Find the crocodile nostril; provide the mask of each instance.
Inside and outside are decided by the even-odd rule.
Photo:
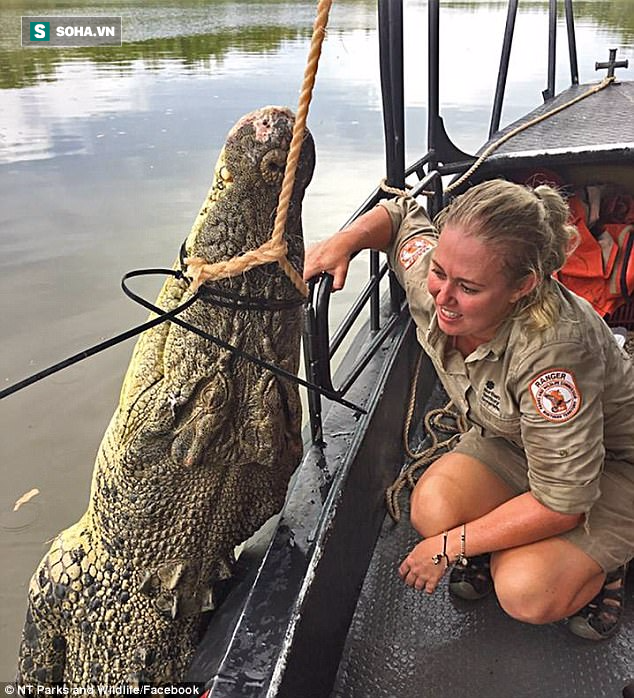
[[[287,151],[280,149],[274,149],[265,154],[261,161],[260,169],[263,179],[270,184],[275,184],[282,180],[286,163]]]

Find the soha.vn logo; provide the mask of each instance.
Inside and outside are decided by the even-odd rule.
[[[30,22],[30,26],[29,37],[31,41],[50,41],[50,22]]]

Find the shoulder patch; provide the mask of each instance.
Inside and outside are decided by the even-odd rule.
[[[539,413],[548,420],[559,423],[566,422],[573,418],[580,408],[582,398],[572,373],[565,369],[552,369],[541,373],[530,382],[529,389],[534,402]]]
[[[417,236],[406,241],[404,245],[400,249],[398,257],[400,263],[403,268],[408,269],[417,259],[435,246],[433,242],[421,236]]]

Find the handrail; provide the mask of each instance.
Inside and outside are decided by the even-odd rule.
[[[321,387],[330,386],[331,391],[340,398],[347,392],[386,338],[398,318],[398,314],[391,314],[386,324],[374,337],[361,356],[356,359],[354,366],[342,381],[339,387],[335,388],[332,382],[330,359],[333,353],[328,341],[329,331],[329,306],[332,293],[333,277],[330,273],[323,273],[317,288],[317,294],[315,322],[316,348],[318,352],[316,373],[318,378],[318,383]],[[387,264],[384,263],[377,276],[372,277],[355,304],[357,310],[356,317],[352,318],[349,312],[346,332],[341,332],[341,325],[338,329],[339,343],[344,338],[372,293],[387,270]]]
[[[340,398],[348,391],[391,332],[403,307],[403,301],[391,296],[390,311],[384,326],[380,327],[380,283],[389,271],[387,262],[380,263],[378,251],[371,251],[370,274],[364,286],[330,339],[329,314],[330,299],[332,294],[333,277],[326,272],[310,281],[308,302],[305,310],[304,357],[307,379]],[[346,375],[342,378],[338,387],[333,386],[331,359],[340,347],[364,309],[370,301],[370,342],[355,360],[354,364]],[[428,207],[430,214],[434,215],[442,206],[442,180],[439,172],[435,170],[428,173],[410,189],[410,196],[417,196],[424,192],[430,203]],[[322,442],[322,430],[321,421],[322,409],[320,395],[315,391],[309,391],[309,416],[312,440],[317,444]],[[377,191],[370,195],[356,215],[360,215],[372,207],[384,192]],[[405,170],[413,173],[421,168],[413,166]],[[427,161],[427,156],[421,159]]]
[[[387,264],[384,263],[380,268],[377,266],[376,273],[370,275],[370,278],[336,330],[330,342],[328,353],[331,359],[340,346],[368,300],[379,287],[380,280],[384,277],[388,269]],[[328,311],[328,304],[322,306],[318,304],[318,311],[320,314],[323,310]],[[375,253],[378,261],[378,253]]]
[[[402,64],[402,0],[379,0],[379,31],[386,154],[387,183],[402,190],[407,178],[415,174],[419,181],[408,190],[411,196],[428,196],[428,211],[433,217],[443,208],[443,176],[465,173],[473,164],[475,157],[459,150],[448,137],[439,113],[439,34],[440,0],[428,0],[428,151],[406,169],[403,162],[404,146]],[[381,329],[380,282],[388,272],[387,264],[380,264],[378,252],[370,252],[370,277],[330,340],[328,314],[333,278],[326,275],[312,281],[306,313],[304,348],[306,371],[310,380],[340,396],[345,394],[386,338],[403,307],[404,297],[393,275],[389,272],[390,288],[390,303],[385,324]],[[331,361],[363,310],[370,300],[370,341],[338,388],[332,385]],[[499,128],[518,4],[518,0],[508,0],[507,17],[489,136],[493,135]],[[548,69],[548,88],[542,92],[545,100],[554,97],[557,17],[557,0],[549,0]],[[578,72],[572,8],[572,0],[564,0],[572,84],[578,84]],[[309,391],[310,424],[314,444],[321,441],[321,399],[317,391]],[[378,186],[347,222],[344,227],[388,195]]]

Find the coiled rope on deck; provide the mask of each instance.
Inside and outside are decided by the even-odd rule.
[[[308,289],[301,276],[287,258],[287,243],[284,239],[288,210],[293,189],[312,95],[332,0],[319,0],[304,77],[300,94],[296,116],[271,238],[256,249],[228,260],[210,264],[200,258],[191,258],[187,260],[188,272],[193,278],[192,286],[194,290],[206,281],[234,277],[260,265],[277,262],[298,290],[304,297],[308,296]]]
[[[424,423],[426,435],[431,441],[430,445],[421,452],[413,452],[409,445],[409,435],[416,403],[418,381],[421,369],[424,352],[420,351],[411,385],[408,407],[403,432],[403,443],[405,452],[411,461],[401,472],[392,485],[386,489],[386,505],[391,518],[398,523],[401,513],[399,501],[399,495],[406,486],[410,489],[414,488],[421,470],[426,467],[439,457],[441,451],[451,449],[461,434],[467,430],[466,419],[452,408],[451,400],[445,407],[429,410],[424,417]],[[447,439],[440,440],[437,433],[451,434]]]

